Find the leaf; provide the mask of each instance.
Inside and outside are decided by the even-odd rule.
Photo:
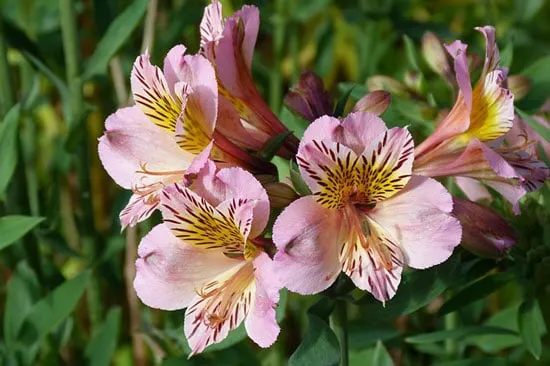
[[[20,117],[20,105],[18,103],[9,110],[0,126],[0,196],[3,197],[6,189],[15,171],[18,157],[17,151],[18,141],[18,128]],[[3,246],[0,244],[0,250]],[[2,241],[0,236],[0,242]]]
[[[456,329],[450,330],[439,331],[411,336],[404,338],[406,342],[414,344],[430,343],[443,341],[449,339],[459,339],[476,335],[490,335],[494,334],[505,335],[517,335],[516,332],[505,328],[490,326],[465,326]]]
[[[375,350],[373,355],[372,364],[374,366],[393,366],[394,364],[392,359],[387,350],[381,341],[378,341],[376,345]]]
[[[450,285],[458,271],[459,260],[457,256],[453,256],[443,264],[424,270],[412,271],[404,275],[396,295],[384,305],[375,299],[369,294],[360,299],[358,303],[361,307],[361,312],[369,315],[367,322],[376,323],[403,315],[409,314],[430,303],[433,298],[442,294]]]
[[[346,104],[355,86],[351,86],[342,96],[338,101],[335,107],[333,116],[337,117],[342,117],[345,109]]]
[[[108,366],[112,358],[116,348],[119,330],[120,326],[121,314],[120,308],[115,308],[110,310],[104,322],[99,330],[88,344],[85,351],[86,358],[89,362],[87,364],[91,366]]]
[[[501,366],[516,365],[507,359],[499,357],[482,357],[480,358],[471,358],[460,360],[438,363],[434,364],[434,366]]]
[[[14,215],[12,216],[6,216],[0,218],[0,250],[1,250],[17,241],[37,225],[45,219],[41,217],[35,217]]]
[[[550,92],[550,56],[546,56],[541,58],[523,70],[520,74],[528,77],[532,80],[531,89],[527,97],[517,103],[522,110],[537,110],[544,102]]]
[[[60,285],[33,306],[25,322],[21,331],[21,336],[22,340],[25,344],[29,345],[55,330],[61,323],[74,309],[87,286],[91,275],[91,271],[87,270],[81,273],[76,277],[66,281]]]
[[[502,67],[505,67],[509,69],[512,64],[513,59],[513,55],[514,45],[512,41],[509,41],[505,47],[502,50],[500,54],[500,61],[499,65]]]
[[[518,113],[520,117],[542,137],[547,141],[550,142],[550,129],[544,126],[528,114],[520,110],[521,109],[516,108],[516,113]]]
[[[25,32],[12,22],[8,18],[4,16],[4,13],[1,13],[0,22],[0,28],[7,42],[14,48],[18,49],[18,50],[27,52],[42,60],[42,57],[35,42],[30,39]]]
[[[291,160],[289,164],[290,164],[289,174],[293,186],[297,193],[303,196],[311,195],[312,193],[311,191],[301,176],[299,169],[295,161]]]
[[[262,147],[262,149],[256,154],[259,158],[264,160],[269,161],[275,156],[276,152],[280,149],[284,142],[287,137],[293,133],[292,131],[285,131],[285,132],[272,136]]]
[[[87,62],[85,70],[82,79],[86,80],[94,76],[105,72],[111,59],[126,41],[138,25],[148,6],[149,0],[135,0],[113,21],[98,44],[94,53]]]
[[[290,15],[294,19],[300,22],[306,22],[324,10],[330,4],[331,0],[312,0],[308,1],[299,1],[295,2]]]
[[[490,294],[494,292],[515,278],[514,274],[510,272],[506,272],[502,273],[497,273],[486,276],[464,288],[442,305],[438,313],[442,315],[455,311],[462,307],[478,300],[484,299]]]
[[[411,39],[411,38],[406,35],[403,35],[403,40],[405,44],[405,48],[407,60],[410,68],[415,71],[419,72],[420,70],[419,64],[418,61],[418,56],[414,43]]]
[[[536,300],[531,298],[526,300],[520,305],[518,313],[518,324],[519,330],[523,343],[529,352],[539,361],[542,350],[542,345],[540,336],[538,331],[536,313],[535,314],[536,304]]]
[[[13,344],[17,338],[17,337],[27,315],[32,307],[32,295],[28,286],[23,271],[29,271],[28,265],[25,269],[26,263],[21,261],[18,265],[14,274],[10,279],[7,286],[7,293],[4,314],[4,322],[3,326],[4,334],[4,338],[8,351],[12,350]]]
[[[395,338],[399,336],[399,331],[388,326],[378,327],[371,325],[365,325],[361,323],[353,323],[348,325],[349,339],[349,345],[350,349],[360,349],[375,345],[377,341],[386,341]]]
[[[315,365],[316,366],[336,366],[340,361],[340,346],[337,338],[326,322],[316,315],[312,314],[308,314],[308,326],[306,334],[303,341],[291,356],[288,363],[289,366]]]

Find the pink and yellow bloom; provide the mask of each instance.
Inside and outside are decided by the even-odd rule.
[[[275,221],[273,239],[278,249],[275,259],[275,268],[283,283],[289,290],[304,294],[318,293],[329,287],[341,272],[346,273],[358,288],[369,291],[379,301],[388,301],[396,293],[404,266],[423,269],[446,261],[460,241],[461,229],[458,220],[451,216],[452,198],[442,185],[430,178],[411,175],[414,156],[414,144],[409,132],[402,128],[387,129],[383,121],[373,113],[355,111],[342,120],[326,116],[319,118],[308,127],[299,148],[297,159],[301,174],[313,193],[291,203]]]
[[[259,30],[259,9],[253,6],[245,6],[225,20],[222,16],[222,7],[220,2],[215,0],[206,7],[201,24],[201,53],[211,61],[216,70],[220,95],[220,103],[225,105],[225,113],[230,117],[219,122],[218,129],[231,140],[242,147],[258,150],[274,135],[288,132],[286,127],[269,108],[256,87],[252,78],[251,68],[253,53]],[[286,140],[283,148],[280,153],[288,157],[292,156],[298,146],[298,140],[291,134]],[[233,109],[228,107],[232,105]]]
[[[272,260],[256,242],[266,225],[269,217],[269,204],[266,192],[251,174],[239,168],[224,168],[215,173],[214,165],[209,161],[207,168],[202,171],[193,186],[194,191],[180,184],[173,184],[164,189],[161,198],[161,207],[164,223],[157,226],[143,239],[138,249],[140,258],[136,262],[136,276],[134,285],[140,299],[149,306],[160,309],[171,310],[186,308],[184,331],[193,354],[201,352],[209,345],[220,342],[234,329],[244,321],[248,335],[260,346],[269,347],[277,338],[279,330],[275,315],[275,308],[278,302],[280,286],[274,272]],[[205,193],[208,188],[208,195],[202,196],[198,194]]]
[[[518,201],[524,194],[539,187],[548,175],[546,168],[534,155],[528,152],[528,146],[532,143],[524,139],[518,139],[517,132],[511,131],[512,127],[520,123],[514,116],[513,95],[505,88],[506,70],[498,67],[499,55],[495,40],[494,28],[490,27],[477,28],[486,38],[486,54],[484,67],[480,79],[472,90],[470,79],[466,51],[467,46],[458,40],[446,47],[453,58],[459,93],[457,100],[450,112],[438,125],[434,133],[415,149],[414,174],[432,177],[445,176],[460,176],[459,183],[465,187],[475,185],[472,179],[483,182],[497,190],[512,203],[516,212],[519,210]]]

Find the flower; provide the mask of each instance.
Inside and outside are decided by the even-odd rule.
[[[520,123],[514,114],[513,95],[505,88],[506,70],[498,68],[499,54],[495,43],[494,28],[490,27],[475,28],[484,34],[486,41],[486,51],[485,62],[481,77],[472,91],[466,56],[466,46],[457,40],[446,48],[454,58],[457,83],[460,89],[457,101],[447,116],[438,125],[436,129],[415,151],[414,174],[433,177],[442,176],[455,176],[460,177],[458,182],[468,189],[478,185],[470,179],[484,182],[498,191],[512,204],[515,212],[519,212],[519,199],[528,192],[540,187],[548,175],[547,169],[528,148],[532,143],[511,129]],[[477,191],[475,198],[487,197],[488,191]]]
[[[312,123],[305,132],[297,156],[301,174],[313,193],[291,203],[276,220],[273,231],[273,240],[278,249],[275,259],[275,267],[281,278],[282,284],[290,290],[303,294],[317,293],[329,287],[341,271],[347,274],[358,288],[369,291],[380,301],[387,301],[396,293],[403,266],[425,268],[444,262],[460,242],[461,230],[459,222],[451,216],[452,198],[441,184],[427,177],[411,176],[414,156],[414,144],[409,132],[402,128],[387,129],[383,121],[374,114],[366,112],[350,113],[342,122],[334,117],[324,116]]]
[[[159,192],[165,185],[176,182],[180,182],[188,175],[195,175],[209,156],[219,162],[243,166],[263,171],[265,163],[239,149],[215,131],[216,121],[218,117],[218,93],[215,72],[209,61],[201,55],[185,55],[185,46],[179,45],[171,49],[164,60],[164,70],[152,65],[147,53],[138,57],[134,64],[131,79],[132,91],[136,105],[128,108],[122,108],[107,118],[105,125],[106,131],[99,141],[99,155],[106,170],[121,187],[134,191],[130,201],[120,215],[122,226],[133,225],[147,218],[157,208],[159,201]]]
[[[307,121],[311,122],[324,115],[332,115],[334,107],[333,102],[325,87],[322,79],[312,71],[308,71],[303,73],[300,77],[297,84],[291,87],[289,91],[284,98],[284,102],[289,109],[294,113],[298,115]]]
[[[473,253],[483,257],[492,258],[500,258],[517,242],[517,238],[513,230],[506,220],[491,209],[487,207],[474,202],[453,197],[453,215],[459,219],[463,230],[463,235],[461,245],[465,248]]]
[[[244,321],[247,333],[259,346],[268,347],[276,340],[279,330],[275,315],[275,308],[278,302],[280,286],[273,270],[273,260],[254,242],[266,226],[269,216],[269,204],[266,192],[251,174],[239,168],[224,168],[215,173],[214,163],[208,162],[192,186],[193,190],[180,184],[169,185],[163,190],[161,198],[161,210],[164,222],[154,228],[140,243],[134,285],[139,298],[148,306],[168,310],[186,308],[184,330],[193,354],[201,352],[209,345],[220,342],[234,329]],[[208,188],[208,195],[201,195]]]
[[[238,118],[234,116],[230,119],[231,123],[222,122],[218,125],[220,132],[239,145],[258,151],[274,135],[286,133],[288,129],[269,108],[256,87],[252,78],[251,69],[252,58],[259,28],[259,10],[253,6],[245,6],[228,18],[222,19],[222,7],[220,2],[215,0],[206,7],[201,23],[201,53],[211,61],[215,68],[219,84],[220,99],[226,106],[227,114],[234,114],[236,110]],[[289,135],[280,154],[286,157],[290,157],[295,153],[298,143],[295,136]],[[229,105],[233,105],[233,112],[231,112]]]

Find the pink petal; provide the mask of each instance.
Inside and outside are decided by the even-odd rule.
[[[460,243],[461,235],[461,228],[458,220],[450,215],[452,208],[452,197],[441,184],[434,180],[423,177],[413,176],[404,190],[390,199],[378,203],[369,216],[393,237],[400,245],[405,254],[406,264],[411,267],[421,269],[430,267],[443,262],[450,257],[455,247]]]
[[[116,183],[125,188],[129,189],[136,185],[151,184],[164,180],[163,176],[152,176],[138,172],[142,171],[145,164],[147,171],[162,172],[184,171],[193,161],[194,156],[185,152],[178,147],[172,136],[164,130],[151,123],[138,107],[121,108],[107,118],[106,125],[107,131],[99,140],[99,156],[106,170]]]
[[[468,111],[471,111],[472,107],[472,90],[467,57],[466,53],[467,49],[467,45],[458,40],[450,44],[445,46],[448,52],[454,60],[454,67],[456,75],[456,79],[461,93],[465,101]]]
[[[187,48],[183,45],[176,45],[170,50],[164,60],[164,66],[163,70],[169,90],[174,90],[177,83],[181,81],[181,75],[182,71],[181,67],[184,56]],[[176,97],[176,95],[173,96]]]
[[[206,56],[209,60],[214,61],[214,50],[217,43],[222,37],[223,29],[222,5],[219,1],[215,0],[206,7],[200,25],[200,34],[201,38],[200,43],[201,53]]]
[[[458,186],[469,199],[473,201],[477,201],[486,199],[487,200],[491,200],[492,196],[484,185],[477,180],[470,178],[460,176],[455,178],[456,183]]]
[[[279,300],[279,291],[281,287],[276,275],[273,261],[269,258],[267,254],[261,253],[254,261],[256,290],[254,296],[253,306],[246,319],[245,324],[248,335],[255,343],[264,348],[270,347],[275,341],[280,331],[280,327],[277,323],[275,310]]]
[[[133,227],[138,223],[150,217],[152,213],[156,210],[160,201],[157,192],[146,195],[139,195],[133,194],[125,208],[120,213],[119,217],[122,229],[123,231],[128,226]]]
[[[305,196],[291,203],[278,217],[273,227],[273,240],[278,249],[274,259],[275,263],[275,271],[279,276],[281,283],[290,290],[304,295],[318,293],[329,287],[335,280],[341,270],[339,259],[340,244],[339,238],[343,223],[342,219],[339,215],[339,211],[327,209],[317,203],[313,197]]]
[[[328,140],[337,142],[334,135],[336,130],[342,129],[340,121],[336,118],[331,116],[326,115],[321,117],[320,117],[311,123],[305,131],[301,141],[300,146],[303,146],[310,143],[315,140],[320,141],[324,140]]]
[[[139,257],[136,262],[136,277],[133,284],[138,296],[147,306],[167,310],[173,310],[187,307],[205,282],[234,267],[238,261],[229,258],[219,252],[204,251],[185,244],[173,236],[168,228],[162,224],[154,227],[142,240],[138,249]]]
[[[260,21],[258,8],[254,6],[245,5],[229,19],[239,19],[242,21],[244,28],[244,38],[242,44],[242,50],[243,58],[249,70],[251,69],[252,58],[258,34]]]
[[[482,33],[484,35],[486,43],[486,52],[484,66],[482,76],[483,77],[493,70],[495,70],[498,65],[499,61],[499,51],[495,39],[495,28],[491,26],[486,26],[482,27],[476,27],[475,29]]]

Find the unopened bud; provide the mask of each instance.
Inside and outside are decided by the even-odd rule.
[[[391,102],[391,93],[381,90],[377,90],[367,94],[357,101],[353,109],[353,112],[370,112],[375,114],[380,115],[385,112]]]
[[[447,80],[452,82],[453,77],[447,54],[440,39],[432,32],[425,32],[422,38],[422,54],[428,65],[434,72],[442,76]]]
[[[512,246],[516,244],[517,239],[514,231],[507,221],[490,208],[474,202],[453,197],[453,215],[458,218],[462,226],[463,231],[461,245],[469,251],[481,257],[494,258],[502,258]]]
[[[408,88],[418,93],[422,93],[423,85],[424,85],[423,80],[422,74],[413,71],[409,71],[405,73],[404,78],[404,82]]]
[[[512,75],[507,78],[508,89],[513,93],[515,101],[521,99],[527,95],[531,89],[531,79],[525,76],[519,75]]]
[[[333,111],[333,102],[329,94],[325,89],[322,79],[312,72],[304,72],[301,76],[297,84],[291,87],[289,92],[285,96],[284,101],[285,105],[294,113],[299,115],[306,120],[311,122],[324,115],[331,115]]]
[[[271,183],[267,183],[264,187],[268,195],[271,207],[276,208],[283,208],[289,205],[293,201],[298,198],[297,193],[288,185],[284,183],[280,182],[275,182]]]
[[[378,90],[384,90],[396,95],[407,95],[406,87],[399,81],[389,77],[382,75],[376,75],[367,79],[366,83],[368,88],[371,92]]]

